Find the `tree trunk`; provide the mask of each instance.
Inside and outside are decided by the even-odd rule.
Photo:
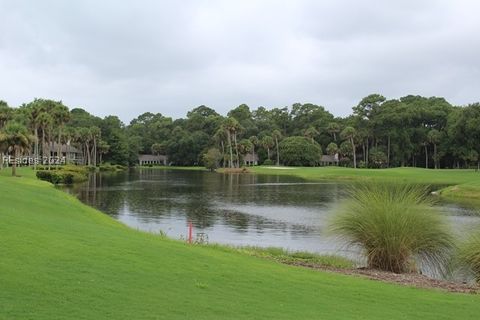
[[[368,167],[369,163],[369,140],[367,137],[366,152],[366,167]]]
[[[426,143],[424,147],[425,149],[425,168],[428,169],[428,149]]]
[[[434,168],[437,169],[438,167],[438,165],[437,160],[438,162],[437,155],[437,146],[435,142],[434,144]]]
[[[391,167],[390,166],[390,144],[391,146],[390,141],[390,135],[388,135],[388,140],[387,145],[388,143],[387,152],[387,168]]]
[[[270,150],[267,146],[267,156],[270,161]]]
[[[16,172],[17,160],[17,149],[15,146],[13,150],[14,158],[12,169],[12,176],[16,176]]]
[[[34,152],[34,170],[38,169],[37,168],[38,150],[39,152],[38,143],[38,128],[35,124],[34,133],[35,137]]]
[[[253,145],[252,150],[253,159],[252,162],[252,166],[255,166],[255,145]]]
[[[57,152],[57,156],[60,164],[61,152],[61,140],[62,130],[61,126],[59,128],[58,141]]]
[[[279,166],[279,149],[278,138],[275,138],[276,144],[277,158],[276,165]]]
[[[86,152],[87,156],[87,165],[90,166],[91,164],[91,156],[89,148],[88,143],[85,143]]]
[[[230,168],[233,168],[233,154],[231,138],[231,134],[229,130],[227,130],[227,136],[229,147],[230,158],[229,165]]]
[[[46,164],[44,163],[45,153],[45,144],[46,146],[45,137],[45,130],[46,129],[42,128],[42,165]]]
[[[235,131],[234,135],[234,139],[236,155],[237,159],[236,160],[236,167],[238,168],[240,167],[238,147],[237,140],[237,135]]]
[[[94,147],[93,145],[94,152],[93,150],[94,156],[94,165],[96,168],[97,164],[97,149],[96,136],[94,139]]]
[[[225,167],[225,155],[224,144],[223,140],[221,140],[222,156],[222,165],[224,169]]]
[[[49,145],[50,145],[49,149],[49,153],[48,170],[52,169],[51,168],[51,163],[50,158],[54,158],[53,157],[52,153],[54,152],[54,138],[52,132],[52,130],[49,130]]]
[[[355,170],[357,168],[356,161],[356,150],[353,138],[352,136],[351,141],[353,153],[353,162]]]

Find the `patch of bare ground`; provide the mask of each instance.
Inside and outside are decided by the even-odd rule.
[[[338,273],[363,277],[373,280],[420,288],[445,290],[450,292],[475,294],[480,292],[480,287],[477,285],[472,285],[464,283],[460,283],[443,280],[434,279],[417,273],[411,273],[399,274],[378,270],[364,268],[350,269],[339,269],[306,262],[300,262],[295,262],[287,264],[303,267]]]

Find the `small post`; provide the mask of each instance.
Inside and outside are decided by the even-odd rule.
[[[192,242],[193,226],[191,221],[189,221],[188,224],[188,243],[191,244]]]

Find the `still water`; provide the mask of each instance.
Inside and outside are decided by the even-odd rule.
[[[343,246],[328,234],[327,227],[329,219],[346,198],[347,185],[343,183],[325,182],[307,182],[299,178],[273,175],[223,174],[195,171],[152,169],[136,169],[120,173],[91,175],[89,182],[72,187],[67,190],[78,196],[81,201],[96,208],[134,228],[151,232],[162,232],[172,238],[185,239],[188,233],[188,221],[192,222],[195,236],[201,233],[211,243],[220,243],[241,246],[249,245],[282,247],[291,250],[298,250],[322,253],[333,253],[353,257],[353,252]],[[447,216],[453,228],[460,236],[466,234],[470,229],[480,226],[480,216],[473,211],[449,204],[439,205],[441,212]]]

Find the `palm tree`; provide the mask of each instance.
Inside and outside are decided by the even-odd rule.
[[[277,161],[276,159],[276,164],[278,167],[280,163],[279,162],[279,141],[282,137],[282,135],[279,130],[274,130],[272,133],[272,135],[275,141],[276,149],[276,155]]]
[[[334,122],[330,122],[327,127],[327,131],[331,134],[333,135],[334,141],[336,141],[336,135],[339,131],[340,133],[340,126],[339,124]]]
[[[253,161],[255,164],[255,147],[259,145],[259,141],[258,137],[254,136],[252,136],[249,138],[249,142],[250,141],[252,145],[252,149]]]
[[[0,129],[1,129],[5,126],[6,122],[12,118],[12,109],[8,107],[7,103],[1,100],[0,101]]]
[[[429,143],[433,144],[434,148],[434,153],[433,157],[434,161],[434,168],[437,169],[438,167],[437,145],[440,142],[441,138],[441,134],[438,130],[434,129],[433,129],[429,131],[427,137]]]
[[[336,143],[332,142],[327,146],[326,150],[327,154],[332,155],[334,155],[338,153],[339,149],[338,145]]]
[[[313,144],[315,142],[314,138],[319,135],[319,133],[314,127],[310,127],[304,131],[304,136],[309,139],[310,139]]]
[[[46,155],[47,146],[45,145],[48,143],[47,139],[47,135],[51,128],[53,124],[53,119],[50,114],[46,112],[42,112],[38,117],[39,129],[40,127],[42,138],[42,144],[41,142],[42,150],[42,158],[48,157],[48,159],[51,155]],[[49,159],[48,160],[47,158],[48,163],[50,163]]]
[[[264,136],[261,141],[261,145],[266,149],[267,149],[267,155],[269,161],[270,159],[270,150],[274,145],[274,139],[270,136]]]
[[[92,161],[91,160],[91,156],[90,147],[91,137],[89,128],[82,127],[77,130],[76,129],[75,140],[76,142],[80,147],[82,151],[83,157],[83,164],[86,165],[90,166]]]
[[[34,161],[34,170],[36,170],[37,164],[37,160],[39,156],[39,128],[41,127],[42,113],[45,112],[43,105],[43,101],[39,99],[35,99],[35,100],[27,105],[29,122],[34,134],[35,140],[34,148],[33,152],[35,160]]]
[[[15,122],[11,122],[7,123],[0,134],[0,142],[7,150],[7,152],[12,153],[14,158],[12,168],[12,176],[16,176],[17,159],[25,150],[30,148],[31,144],[35,138],[29,134],[28,129],[24,126]]]
[[[342,138],[346,140],[349,140],[350,143],[352,148],[353,160],[354,168],[356,168],[356,149],[355,142],[356,132],[355,128],[349,126],[345,128],[341,133]]]
[[[232,142],[236,143],[235,144],[235,148],[237,157],[237,165],[238,163],[238,146],[236,142],[237,131],[238,132],[240,128],[240,125],[236,119],[232,117],[230,117],[225,120],[223,127],[224,129],[227,134],[227,138],[229,150],[230,158],[229,163],[229,167],[232,168],[234,167]]]
[[[110,146],[105,141],[100,139],[97,146],[97,149],[99,157],[99,163],[102,163],[102,159],[104,154],[108,153]]]
[[[93,159],[93,166],[97,167],[97,141],[100,139],[101,135],[101,129],[95,126],[94,126],[89,129],[90,136],[90,140],[93,143],[91,153],[91,159]]]
[[[60,159],[61,155],[61,143],[63,131],[63,129],[65,125],[70,119],[70,113],[67,107],[62,104],[61,102],[57,102],[54,107],[52,117],[53,115],[54,122],[57,128],[58,138],[57,153],[57,155]]]
[[[248,139],[242,139],[239,143],[239,149],[240,153],[243,157],[247,154],[253,149],[253,145],[251,141]]]
[[[226,131],[223,125],[222,125],[216,132],[213,137],[216,142],[220,144],[222,156],[222,162],[224,168],[225,166],[225,147],[224,142],[227,138],[226,135]]]

